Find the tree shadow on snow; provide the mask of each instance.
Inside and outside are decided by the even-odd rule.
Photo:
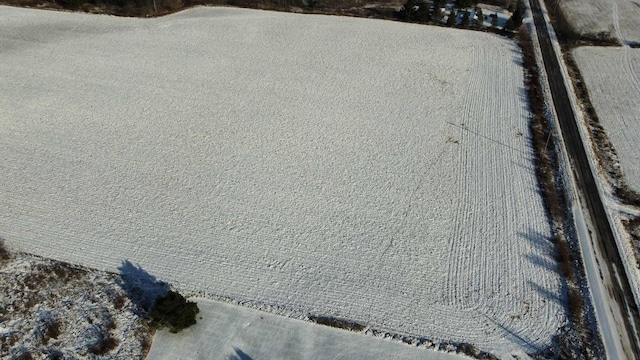
[[[554,275],[560,276],[561,280],[557,288],[553,282],[545,285],[539,284],[531,280],[528,281],[528,285],[537,292],[545,299],[552,301],[562,306],[566,304],[567,283],[560,270],[556,245],[553,243],[554,239],[534,229],[530,229],[527,231],[518,233],[519,236],[527,240],[533,247],[532,251],[527,254],[524,254],[524,258],[539,268],[539,269]],[[553,283],[555,287],[550,287]]]
[[[554,273],[559,273],[557,270],[559,265],[552,259],[547,258],[539,255],[533,254],[525,254],[523,257],[533,264],[541,268]]]
[[[565,302],[563,299],[563,293],[551,290],[533,281],[529,280],[527,282],[530,287],[540,294],[542,298],[553,302],[561,306],[566,307]]]
[[[128,297],[136,308],[136,314],[140,316],[145,316],[154,304],[157,298],[166,295],[170,288],[168,283],[156,279],[156,277],[150,274],[140,267],[135,265],[126,259],[119,268],[120,277],[117,284],[126,292]]]
[[[559,273],[558,257],[556,253],[555,245],[552,238],[534,229],[530,229],[525,232],[518,232],[518,236],[527,240],[529,244],[533,247],[532,251],[523,255],[527,260],[533,264],[543,269],[553,273]]]
[[[234,346],[233,348],[235,352],[235,354],[230,356],[228,360],[252,360],[253,358],[244,352],[240,349]]]
[[[484,313],[479,313],[482,315],[491,323],[502,331],[502,334],[504,338],[514,342],[515,343],[528,348],[528,351],[537,352],[543,350],[536,346],[534,342],[530,339],[518,331],[510,328],[506,325]]]

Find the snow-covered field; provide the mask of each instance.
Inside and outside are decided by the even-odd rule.
[[[572,51],[588,89],[591,101],[596,110],[599,119],[620,158],[620,165],[627,181],[634,190],[640,192],[640,147],[637,142],[640,137],[640,74],[640,49],[634,49],[626,47],[617,48],[605,47],[580,47]]]
[[[640,192],[640,149],[637,142],[640,137],[640,106],[638,102],[640,98],[640,49],[634,49],[627,46],[621,48],[601,47],[579,47],[572,51],[588,90],[591,102],[595,109],[599,120],[618,156],[625,183],[636,193]],[[610,197],[607,205],[614,221],[614,228],[621,240],[619,246],[637,302],[640,301],[640,269],[638,265],[639,252],[637,240],[633,240],[633,232],[638,233],[639,229],[627,229],[623,226],[622,221],[640,216],[640,209],[619,204],[616,199]]]
[[[212,360],[245,359],[325,359],[366,360],[373,359],[418,360],[462,360],[470,357],[429,350],[409,345],[393,340],[374,337],[269,314],[244,307],[203,299],[195,299],[200,310],[198,323],[178,334],[173,334],[165,330],[158,331],[146,360],[203,359]]]
[[[635,43],[640,44],[640,3],[636,0],[590,0],[586,1],[578,0],[564,0],[562,1],[557,1],[557,5],[562,9],[568,20],[577,32],[583,35],[592,36],[597,36],[603,33],[609,37],[616,38],[624,43]],[[551,11],[554,5],[547,4]]]
[[[530,352],[549,346],[557,329],[565,323],[561,280],[556,270],[548,224],[537,189],[527,129],[528,115],[519,48],[510,40],[489,34],[376,20],[304,15],[224,8],[199,8],[156,19],[131,19],[0,7],[0,154],[3,177],[0,186],[0,236],[15,249],[116,272],[126,259],[186,292],[228,300],[298,318],[311,314],[348,318],[379,330],[442,341],[471,343],[499,354]]]

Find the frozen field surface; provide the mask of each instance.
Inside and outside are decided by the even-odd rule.
[[[519,48],[510,40],[489,34],[385,21],[222,8],[199,8],[156,19],[133,19],[0,7],[0,199],[0,234],[11,248],[116,272],[126,259],[183,291],[211,298],[222,298],[296,318],[312,314],[347,318],[379,330],[442,341],[467,342],[498,354],[533,352],[549,345],[557,329],[565,323],[561,285],[553,255],[549,227],[537,189],[527,128],[528,115]]]
[[[561,7],[570,23],[579,34],[598,38],[602,35],[616,39],[623,43],[636,44],[640,45],[640,3],[636,0],[565,0],[556,3]]]
[[[616,153],[625,181],[633,191],[640,192],[640,148],[637,143],[640,138],[640,49],[635,49],[628,47],[614,48],[610,47],[580,47],[573,50],[574,57],[579,67],[588,90],[591,102],[595,109],[600,123],[604,129]],[[621,254],[625,261],[626,269],[636,298],[636,302],[640,302],[640,269],[636,266],[637,262],[638,243],[633,241],[633,236],[622,225],[621,220],[630,218],[629,209],[621,207],[616,204],[616,198],[608,203],[619,237],[629,239],[620,243]],[[631,210],[631,214],[638,214],[638,209]]]
[[[210,360],[249,359],[271,359],[275,360],[298,359],[369,360],[373,359],[422,360],[463,360],[469,357],[454,354],[450,354],[412,346],[396,341],[355,333],[302,321],[273,315],[244,307],[203,299],[195,299],[200,310],[198,324],[178,334],[172,334],[166,330],[157,332],[147,360],[204,359]]]
[[[601,47],[581,47],[572,51],[587,86],[592,103],[596,110],[600,122],[606,131],[620,159],[620,164],[627,181],[634,191],[640,192],[640,148],[639,144],[640,134],[640,49]]]

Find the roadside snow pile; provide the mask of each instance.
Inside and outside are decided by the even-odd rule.
[[[378,330],[437,341],[467,343],[498,354],[534,352],[552,345],[552,337],[565,322],[563,294],[548,223],[537,188],[528,129],[529,112],[524,90],[521,52],[512,40],[485,33],[386,21],[222,8],[199,8],[156,19],[131,19],[0,7],[0,136],[3,179],[0,184],[0,236],[23,251],[115,272],[126,259],[176,286],[180,292],[227,300],[297,318],[313,315],[348,319]]]
[[[131,359],[142,358],[150,345],[151,333],[148,323],[136,315],[135,307],[127,297],[125,291],[116,284],[115,275],[52,261],[24,254],[17,254],[8,259],[0,260],[0,356],[4,359],[27,359],[36,358],[59,359],[86,358],[112,358]]]

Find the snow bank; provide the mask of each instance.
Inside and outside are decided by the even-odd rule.
[[[312,314],[348,318],[380,330],[439,340],[470,343],[498,354],[519,353],[548,347],[557,329],[564,324],[563,298],[547,221],[537,189],[527,127],[529,114],[523,84],[520,51],[512,41],[489,34],[384,21],[221,8],[200,8],[157,19],[131,19],[0,7],[0,154],[4,181],[0,182],[0,234],[13,248],[115,272],[126,259],[186,292],[227,299],[297,318]]]

